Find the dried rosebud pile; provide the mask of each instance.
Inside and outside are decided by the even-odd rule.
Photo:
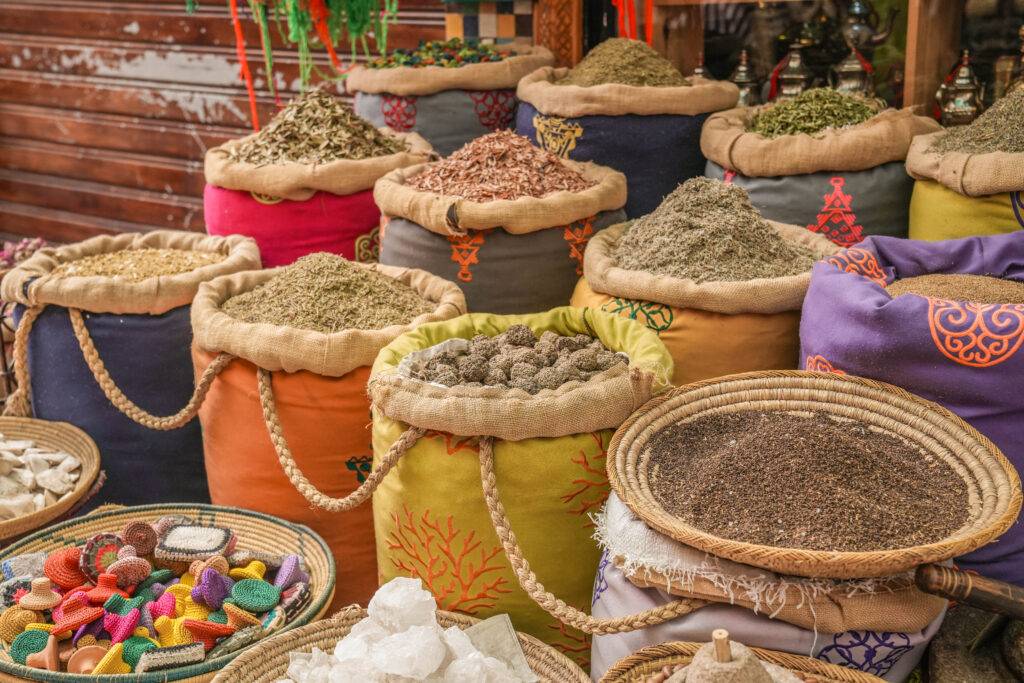
[[[539,198],[558,191],[579,192],[595,184],[567,165],[558,157],[533,145],[527,138],[508,131],[498,131],[471,141],[445,159],[429,166],[426,170],[408,180],[408,185],[414,189],[481,202],[518,199],[524,197]]]
[[[582,382],[618,364],[627,362],[626,357],[610,350],[598,340],[586,335],[564,336],[548,331],[542,333],[539,340],[532,330],[524,325],[513,325],[505,332],[493,337],[478,335],[470,341],[467,350],[460,352],[444,351],[433,356],[425,366],[414,372],[413,378],[448,386],[494,386],[520,389],[534,395],[542,389],[556,389],[566,383],[576,381]]]

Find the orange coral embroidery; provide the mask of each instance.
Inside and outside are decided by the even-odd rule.
[[[549,644],[574,661],[586,671],[590,670],[591,639],[587,634],[568,627],[560,621],[556,621],[547,625],[547,628],[560,634],[546,639]]]
[[[841,271],[860,275],[869,279],[883,287],[887,285],[887,278],[876,258],[871,252],[860,248],[848,248],[828,258],[827,262]]]
[[[576,273],[579,277],[583,275],[583,262],[585,250],[590,238],[593,234],[592,222],[595,217],[591,216],[565,226],[563,236],[569,247],[569,257],[577,262]]]
[[[453,455],[461,451],[477,452],[478,448],[475,437],[459,437],[449,433],[433,430],[429,430],[424,433],[422,439],[435,438],[443,441],[448,455]]]
[[[571,462],[582,470],[583,475],[573,480],[571,490],[560,497],[561,501],[569,507],[568,513],[584,517],[587,521],[583,528],[594,527],[588,513],[600,507],[607,500],[609,485],[605,465],[607,454],[606,445],[601,435],[596,433],[588,434],[596,444],[598,452],[588,457],[585,449],[580,449],[577,455],[571,457]]]
[[[1024,341],[1024,304],[982,304],[929,298],[928,318],[931,335],[938,350],[949,359],[961,365],[978,368],[990,367],[1005,361],[1013,356]]]
[[[484,242],[484,233],[477,231],[461,235],[448,235],[447,238],[451,245],[452,252],[451,260],[459,265],[458,278],[464,282],[472,282],[473,278],[470,266],[479,263],[478,253]]]
[[[815,372],[822,372],[833,373],[839,375],[845,375],[845,372],[834,367],[830,361],[820,355],[806,356],[805,370]]]

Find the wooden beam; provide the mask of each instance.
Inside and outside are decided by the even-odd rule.
[[[961,25],[964,7],[964,0],[952,0],[941,2],[930,0],[909,0],[904,93],[904,106],[922,107],[924,112],[930,112],[938,87],[956,60],[961,45]]]

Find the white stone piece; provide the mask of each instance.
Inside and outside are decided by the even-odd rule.
[[[444,683],[506,683],[510,681],[520,681],[519,677],[500,660],[486,656],[477,651],[451,662],[445,672]]]
[[[414,626],[402,632],[396,633],[374,644],[371,653],[371,660],[377,669],[387,674],[406,677],[420,682],[437,671],[447,654],[447,649],[440,636],[441,630],[436,624],[432,626]]]
[[[393,635],[414,626],[424,626],[436,623],[436,603],[432,595],[423,589],[421,581],[413,578],[399,577],[382,586],[371,599],[367,608],[368,616]]]

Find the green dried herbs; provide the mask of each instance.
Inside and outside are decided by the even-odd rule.
[[[614,83],[623,85],[665,87],[690,85],[690,81],[682,76],[679,70],[644,42],[623,38],[610,38],[593,48],[579,64],[569,71],[565,77],[555,81],[555,85],[573,85],[585,87]]]
[[[724,281],[738,281],[794,275],[809,271],[816,259],[815,254],[805,247],[785,241],[750,204],[746,191],[737,186],[698,176],[687,181],[673,192],[650,214],[635,221],[619,241],[614,254],[615,265],[628,270],[643,271],[702,283]]]
[[[52,275],[58,277],[74,277],[95,276],[108,277],[132,283],[140,282],[152,277],[176,275],[193,271],[201,267],[221,262],[227,257],[221,253],[179,249],[161,248],[141,248],[139,249],[127,249],[88,256],[62,264],[53,270]]]
[[[1024,153],[1024,89],[1019,89],[1002,98],[970,124],[949,129],[945,135],[938,137],[931,147],[931,151],[942,153],[957,152],[976,154],[999,152],[1012,153]]]
[[[814,135],[825,130],[857,125],[871,119],[878,111],[877,103],[862,97],[848,95],[828,88],[814,88],[806,91],[794,99],[781,102],[768,107],[755,116],[748,126],[748,130],[768,138],[802,134]]]
[[[493,46],[466,42],[459,38],[453,38],[446,41],[438,40],[420,43],[416,49],[398,49],[388,55],[369,61],[366,67],[375,69],[401,67],[417,67],[436,66],[447,68],[457,68],[469,64],[495,62],[505,59],[508,55],[497,50]]]
[[[380,132],[370,123],[356,115],[350,106],[318,87],[298,96],[279,112],[266,128],[228,152],[232,161],[252,164],[260,166],[290,162],[309,164],[325,163],[341,159],[358,160],[398,153],[408,148],[406,142]]]

